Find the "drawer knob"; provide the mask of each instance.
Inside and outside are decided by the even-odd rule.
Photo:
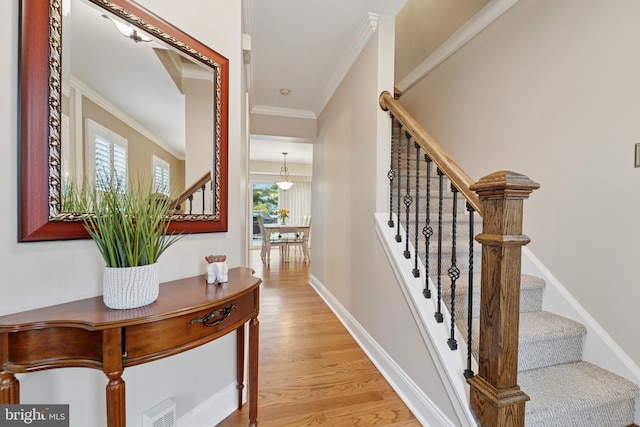
[[[225,321],[230,314],[233,309],[237,308],[236,304],[232,304],[227,308],[221,308],[214,310],[210,313],[202,317],[194,317],[190,322],[190,324],[201,323],[206,326],[216,326],[220,324]]]

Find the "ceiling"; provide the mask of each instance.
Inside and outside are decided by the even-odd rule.
[[[268,0],[245,0],[244,9],[245,32],[249,34],[251,43],[249,71],[250,111],[256,113],[282,115],[292,117],[317,118],[327,100],[339,82],[340,72],[346,65],[349,53],[353,49],[363,25],[368,24],[368,12],[395,16],[407,0]],[[282,162],[282,151],[289,152],[288,161],[295,163],[311,163],[311,147],[309,143],[294,142],[277,138],[251,138],[250,159],[255,160]],[[284,88],[292,92],[284,97],[279,91]]]
[[[344,63],[349,51],[354,46],[361,26],[368,21],[368,13],[395,15],[407,0],[324,0],[320,1],[280,0],[248,0],[245,10],[246,31],[251,37],[251,70],[250,109],[298,114],[316,117],[322,109],[323,93],[331,87],[333,75]],[[280,88],[290,89],[291,94],[287,96],[280,95]]]
[[[349,54],[354,48],[364,25],[369,25],[368,13],[385,14],[395,16],[407,0],[244,0],[244,30],[250,37],[250,57],[247,67],[250,109],[254,112],[294,117],[317,118],[342,77],[341,73],[348,65]],[[162,48],[156,43],[132,43],[118,33],[112,23],[102,17],[103,12],[81,1],[71,0],[73,23],[62,27],[74,32],[63,37],[70,37],[74,44],[71,59],[74,78],[86,87],[99,88],[96,95],[107,100],[150,132],[150,138],[180,157],[184,150],[184,123],[176,119],[184,109],[184,99],[160,64],[151,47]],[[312,146],[309,142],[283,137],[255,137],[250,138],[250,160],[282,162],[282,152],[288,152],[287,162],[295,163],[311,163]],[[148,100],[150,95],[157,98],[150,104],[138,104],[142,98]],[[110,57],[103,52],[118,52],[118,59]],[[282,87],[292,92],[287,97],[280,94]],[[143,84],[148,84],[151,89],[142,96]],[[122,78],[97,78],[102,75],[107,76],[122,75]],[[153,63],[154,69],[147,68],[144,63]],[[163,94],[158,88],[166,88]]]

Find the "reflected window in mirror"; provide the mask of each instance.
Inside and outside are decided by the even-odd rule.
[[[168,196],[170,195],[170,184],[171,180],[170,169],[170,164],[162,159],[152,154],[152,164],[154,179],[154,184],[155,192],[161,194]]]
[[[107,128],[89,119],[86,119],[86,126],[87,134],[86,138],[87,160],[86,166],[88,182],[91,186],[95,186],[98,190],[105,191],[116,188],[122,191],[126,191],[127,184],[129,180],[128,161],[128,140]]]

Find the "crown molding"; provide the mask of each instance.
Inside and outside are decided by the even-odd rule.
[[[258,114],[278,116],[289,117],[294,118],[313,119],[317,119],[316,115],[313,111],[309,110],[293,109],[277,107],[261,105],[256,105],[250,110],[251,114]]]
[[[146,128],[134,120],[124,112],[92,89],[82,81],[75,76],[71,76],[70,81],[70,86],[79,90],[80,93],[123,122],[147,138],[152,141],[175,157],[181,160],[185,159],[184,153],[180,153]]]
[[[344,56],[337,64],[335,69],[313,111],[316,117],[319,116],[337,89],[339,85],[353,65],[360,54],[377,29],[379,15],[375,13],[368,13],[361,23],[356,34]]]
[[[492,0],[470,19],[419,65],[395,86],[402,92],[405,92],[434,70],[447,59],[492,23],[519,0]]]

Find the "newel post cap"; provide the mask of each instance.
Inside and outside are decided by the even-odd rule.
[[[497,171],[482,178],[474,184],[470,186],[471,190],[476,192],[479,198],[492,198],[499,197],[515,199],[524,199],[528,198],[532,191],[539,188],[540,184],[535,182],[525,175],[511,171]]]

